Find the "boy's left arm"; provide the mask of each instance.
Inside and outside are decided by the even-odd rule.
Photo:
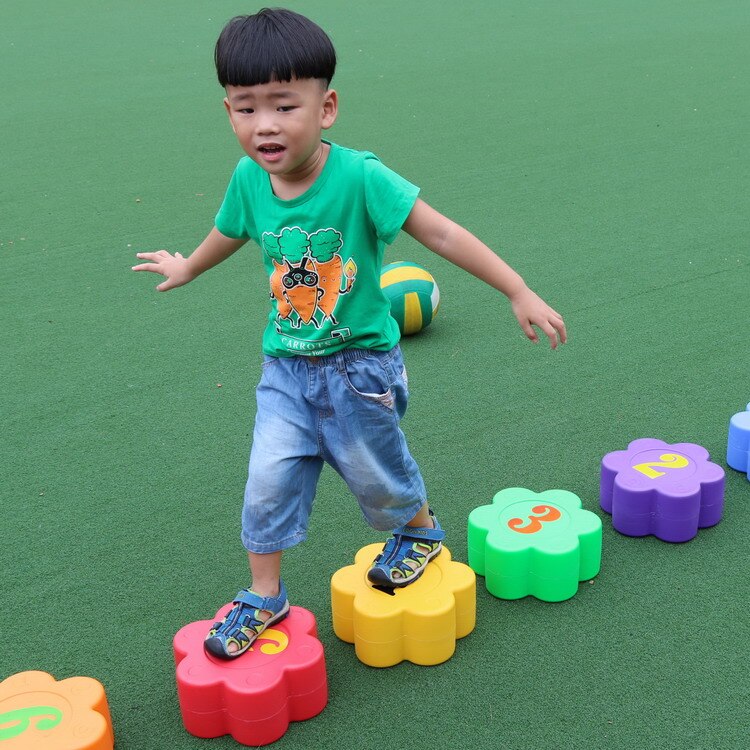
[[[436,211],[423,201],[418,199],[403,226],[404,231],[432,251],[472,274],[504,294],[511,303],[513,312],[526,336],[536,344],[539,339],[533,326],[540,328],[548,337],[553,349],[557,347],[558,341],[564,343],[568,340],[563,317],[527,287],[522,277],[482,242],[467,230]]]

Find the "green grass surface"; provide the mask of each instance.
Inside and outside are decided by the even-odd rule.
[[[457,560],[466,560],[466,516],[503,487],[566,488],[597,513],[600,456],[642,436],[701,443],[722,463],[729,417],[748,402],[748,175],[750,16],[743,0],[436,2],[290,2],[329,30],[338,49],[341,116],[330,137],[344,145],[371,150],[422,188],[425,199],[487,241],[566,317],[571,342],[557,353],[525,341],[503,297],[401,236],[386,260],[411,259],[430,268],[439,281],[444,303],[432,328],[404,344],[413,396],[404,426]],[[188,253],[207,232],[240,152],[227,123],[212,69],[212,45],[226,19],[255,8],[231,2],[11,2],[0,7],[2,170],[0,174],[0,328],[2,480],[0,678],[27,669],[97,677],[107,688],[119,749],[234,748],[230,737],[204,742],[184,733],[176,697],[170,638],[184,623],[210,616],[247,581],[238,525],[268,291],[258,251],[251,246],[186,288],[159,296],[155,276],[131,274],[135,252],[163,247]],[[748,536],[750,483],[729,470],[724,521],[684,546],[618,536],[605,516],[602,573],[565,604],[497,601],[478,585],[478,625],[449,662],[436,667],[367,668],[330,630],[329,577],[363,545],[383,538],[366,527],[343,482],[325,470],[307,543],[285,556],[285,577],[295,603],[315,612],[327,657],[331,701],[320,718],[292,726],[277,747],[356,748],[745,748],[749,718]]]

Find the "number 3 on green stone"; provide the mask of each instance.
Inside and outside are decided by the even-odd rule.
[[[529,515],[528,519],[529,523],[525,527],[523,518],[514,518],[509,520],[507,525],[510,529],[519,533],[528,534],[532,534],[537,532],[542,529],[542,523],[551,522],[557,520],[561,517],[561,513],[555,507],[544,505],[539,505],[532,508],[532,513],[541,515]]]

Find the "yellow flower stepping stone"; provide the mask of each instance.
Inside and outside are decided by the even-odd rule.
[[[372,586],[367,579],[367,571],[382,549],[382,544],[373,544],[359,549],[354,564],[336,571],[331,580],[333,626],[335,634],[344,641],[355,645],[356,656],[365,664],[375,667],[389,667],[405,660],[421,665],[435,665],[448,660],[455,652],[456,640],[469,634],[474,629],[476,618],[476,576],[467,565],[452,561],[450,552],[445,546],[439,555],[430,561],[419,579],[408,586],[392,589]]]

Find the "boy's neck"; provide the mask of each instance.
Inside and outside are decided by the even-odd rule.
[[[282,200],[293,200],[306,192],[314,183],[323,170],[330,152],[330,144],[321,141],[320,146],[307,162],[292,174],[278,175],[270,175],[271,186],[275,195]]]

